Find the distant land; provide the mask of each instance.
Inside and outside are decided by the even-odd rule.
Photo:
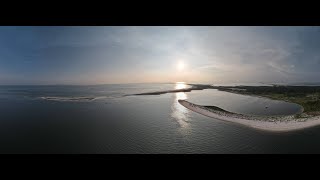
[[[213,86],[213,88],[222,91],[246,95],[254,95],[268,98],[276,100],[280,100],[288,102],[295,103],[300,105],[304,108],[304,112],[308,115],[320,115],[320,86],[298,86],[278,85],[274,85],[272,86]]]
[[[227,92],[251,96],[257,96],[266,98],[294,103],[302,106],[300,113],[289,116],[281,116],[277,117],[269,116],[253,116],[234,113],[226,111],[216,106],[204,106],[192,104],[191,102],[185,101],[179,101],[180,104],[191,110],[204,115],[215,118],[247,125],[259,129],[271,131],[290,131],[320,125],[320,86],[309,86],[309,84],[304,86],[298,85],[284,85],[276,84],[257,86],[235,85],[237,86],[218,86],[202,84],[189,84],[190,88],[172,90],[155,92],[149,92],[137,94],[130,94],[133,95],[158,95],[167,93],[188,92],[195,90],[214,89]]]
[[[217,86],[205,84],[186,84],[192,86],[189,88],[177,89],[164,91],[148,92],[136,94],[130,94],[126,96],[137,95],[158,95],[168,93],[185,92],[189,92],[194,90],[213,89],[218,89],[216,90],[245,95],[265,97],[266,98],[294,103],[301,105],[304,109],[304,113],[308,115],[320,115],[320,86],[310,86],[288,85],[281,85],[275,84],[263,86],[246,86],[242,85],[232,86]]]

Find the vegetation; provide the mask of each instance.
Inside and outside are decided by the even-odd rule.
[[[256,95],[265,97],[277,100],[283,100],[289,102],[295,103],[301,105],[304,109],[304,113],[311,115],[320,115],[320,86],[239,86],[235,87],[221,86],[216,87],[216,89],[223,91],[227,91],[241,94]]]
[[[228,111],[227,111],[216,106],[203,106],[206,108],[218,111],[228,113],[232,113]]]

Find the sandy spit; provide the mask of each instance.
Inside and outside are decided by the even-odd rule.
[[[320,116],[311,116],[304,118],[297,118],[293,115],[287,116],[255,116],[225,112],[209,109],[203,106],[194,104],[189,102],[185,100],[177,100],[181,105],[193,111],[206,116],[220,120],[234,123],[261,130],[273,132],[285,132],[304,129],[320,125]]]

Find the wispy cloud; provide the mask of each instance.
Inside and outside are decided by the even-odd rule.
[[[31,83],[36,82],[66,82],[99,83],[143,82],[155,80],[166,82],[180,78],[191,79],[195,81],[250,81],[254,82],[267,81],[294,81],[298,79],[304,79],[308,81],[318,80],[320,76],[320,34],[319,27],[0,27],[0,67],[1,73],[7,75],[1,77],[0,83],[12,80]],[[185,61],[186,67],[185,72],[176,72],[176,63],[181,60]]]

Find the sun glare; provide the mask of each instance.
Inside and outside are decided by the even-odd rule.
[[[180,61],[180,63],[179,61],[177,67],[179,71],[182,71],[185,67],[185,66],[184,62]]]
[[[186,84],[183,82],[177,82],[175,86],[175,89],[185,89],[186,88]]]

